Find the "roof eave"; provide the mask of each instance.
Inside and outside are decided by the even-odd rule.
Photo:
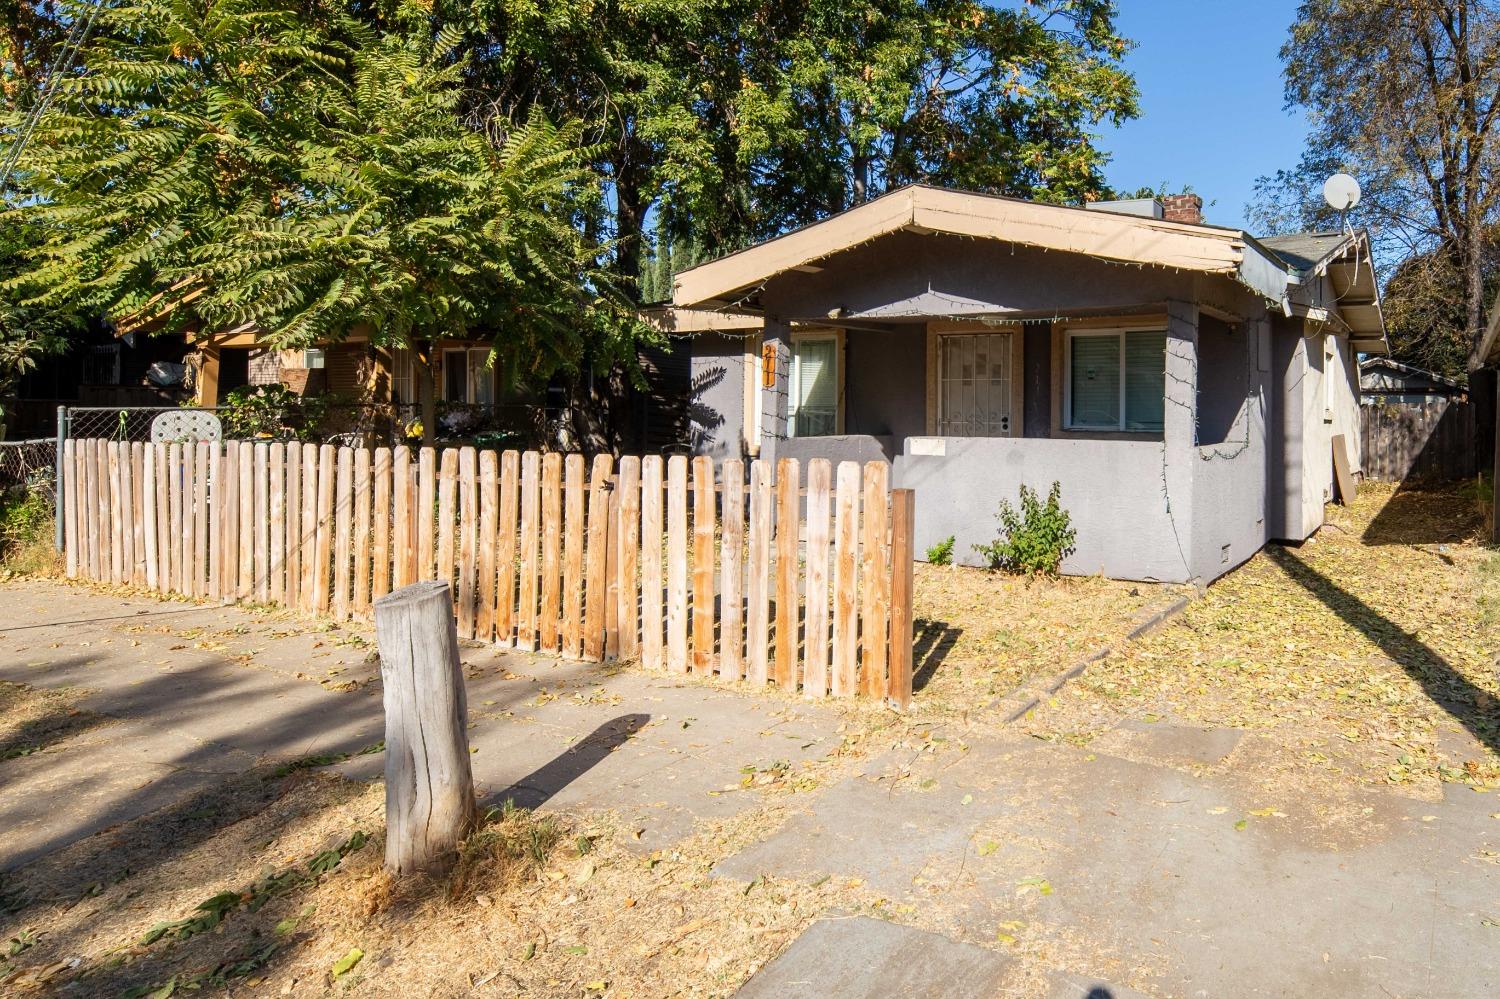
[[[1232,277],[1269,300],[1285,306],[1287,270],[1280,260],[1240,230],[1201,226],[912,185],[818,223],[680,273],[675,280],[673,303],[680,308],[720,308],[736,306],[772,277],[816,262],[884,235],[903,230],[988,239],[1087,256],[1112,262],[1164,267]]]

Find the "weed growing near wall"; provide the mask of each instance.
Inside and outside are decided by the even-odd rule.
[[[1020,510],[1015,509],[1007,500],[1002,500],[997,517],[1001,526],[1000,536],[991,544],[974,546],[975,550],[986,559],[990,567],[1028,575],[1056,575],[1063,559],[1075,550],[1076,530],[1072,527],[1070,515],[1060,504],[1060,483],[1054,481],[1044,502],[1036,491],[1022,484],[1020,491]]]

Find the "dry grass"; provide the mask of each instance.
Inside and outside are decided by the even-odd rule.
[[[1398,490],[1371,482],[1350,508],[1329,507],[1329,525],[1300,548],[1271,547],[1215,585],[1174,624],[1097,665],[1061,697],[1037,711],[1027,723],[1036,735],[1082,742],[1097,740],[1124,715],[1250,729],[1257,770],[1280,774],[1291,784],[1341,777],[1363,785],[1403,785],[1410,792],[1436,794],[1439,782],[1500,783],[1500,679],[1495,654],[1500,645],[1500,562],[1479,540],[1479,519],[1473,504],[1458,489]]]
[[[77,692],[58,692],[38,691],[5,681],[0,681],[0,761],[21,758],[44,752],[73,735],[91,728],[111,723],[111,719],[75,707]]]
[[[1097,577],[1027,578],[969,567],[916,565],[914,605],[918,710],[942,714],[980,709],[1033,677],[1053,675],[1097,649],[1119,642],[1144,616],[1165,605],[1185,590],[1153,584],[1120,582]]]

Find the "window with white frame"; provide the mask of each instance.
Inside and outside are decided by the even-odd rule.
[[[980,333],[976,334],[947,334],[939,337],[938,378],[938,435],[960,437],[1012,437],[1012,333]]]
[[[494,405],[494,382],[492,369],[488,366],[489,350],[485,348],[452,348],[443,350],[443,397],[446,401],[488,406]]]
[[[1065,428],[1079,430],[1159,432],[1163,429],[1165,381],[1165,332],[1161,330],[1115,330],[1073,330],[1067,333],[1064,412]]]
[[[838,409],[841,378],[838,334],[822,334],[801,334],[793,337],[789,428],[792,437],[830,436],[839,433]]]

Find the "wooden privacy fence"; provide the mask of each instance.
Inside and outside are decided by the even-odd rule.
[[[1370,479],[1399,482],[1411,477],[1450,481],[1474,477],[1478,473],[1477,429],[1474,405],[1469,402],[1441,399],[1425,403],[1385,403],[1365,404],[1360,407],[1364,475]]]
[[[886,463],[808,461],[805,488],[797,459],[751,462],[725,461],[717,471],[709,458],[594,456],[443,449],[356,448],[263,442],[160,444],[82,439],[65,443],[63,503],[67,575],[211,599],[273,603],[339,618],[365,618],[377,597],[420,579],[448,579],[453,586],[459,637],[591,661],[638,656],[645,667],[779,685],[814,697],[860,695],[908,704],[912,685],[912,493],[889,488]]]

